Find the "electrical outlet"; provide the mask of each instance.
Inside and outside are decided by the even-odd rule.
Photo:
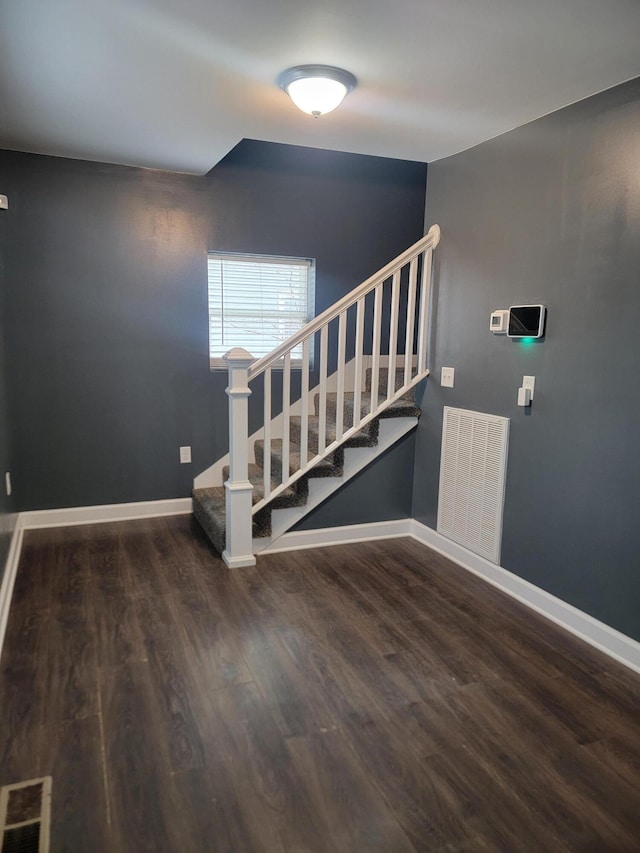
[[[191,463],[191,446],[181,446],[179,450],[180,452],[180,463],[183,464],[187,463]]]
[[[454,379],[455,369],[451,367],[442,367],[441,372],[441,387],[454,387]]]
[[[6,472],[5,475],[5,483],[6,495],[11,497],[12,491],[11,475],[10,472]]]
[[[534,397],[535,381],[535,376],[524,376],[523,379],[522,387],[530,391],[530,398],[532,401]]]

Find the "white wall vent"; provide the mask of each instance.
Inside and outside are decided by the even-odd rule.
[[[494,563],[499,564],[509,428],[509,419],[462,409],[444,407],[440,475],[437,531]]]

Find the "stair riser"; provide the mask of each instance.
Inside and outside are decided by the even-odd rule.
[[[221,554],[225,547],[226,541],[224,523],[211,518],[206,510],[194,495],[193,502],[193,514],[203,529],[216,550]]]

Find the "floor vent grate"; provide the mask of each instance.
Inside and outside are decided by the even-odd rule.
[[[0,789],[0,824],[2,845],[0,853],[49,853],[50,811],[52,779],[48,777],[42,778],[5,786]]]

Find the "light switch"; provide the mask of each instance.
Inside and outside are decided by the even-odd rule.
[[[454,377],[455,369],[451,367],[442,367],[441,372],[441,387],[454,387]]]
[[[526,407],[531,404],[531,400],[530,389],[521,386],[518,390],[517,404],[522,407]]]
[[[191,446],[180,446],[180,463],[182,464],[187,463],[191,463]]]

